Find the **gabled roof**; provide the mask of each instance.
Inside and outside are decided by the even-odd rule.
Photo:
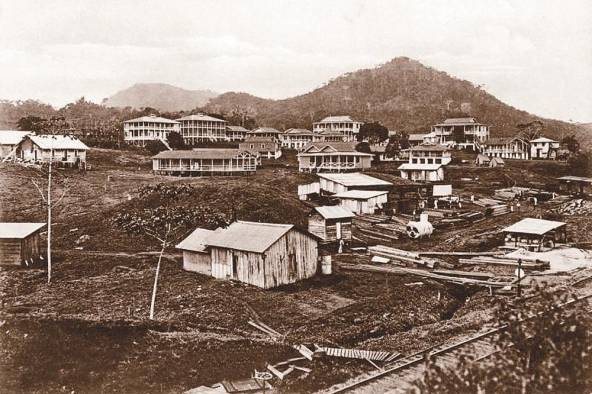
[[[149,115],[124,121],[123,123],[140,122],[149,122],[160,123],[175,124],[180,123],[177,121],[153,115]]]
[[[325,151],[328,152],[357,152],[355,148],[357,144],[354,142],[311,142],[304,147],[302,153],[306,153],[321,152]]]
[[[343,115],[345,116],[329,116],[324,118],[320,121],[314,123],[329,123],[336,122],[334,123],[349,122],[357,122],[348,115]]]
[[[0,239],[22,239],[43,228],[47,224],[43,223],[18,223],[13,222],[9,223],[0,223]]]
[[[84,150],[90,149],[76,137],[61,135],[29,135],[24,138],[29,139],[38,146],[42,149],[55,149],[57,150],[61,149]]]
[[[461,118],[450,118],[446,119],[443,123],[436,124],[436,126],[441,126],[462,125],[480,125],[482,124],[478,123],[474,117],[465,117]]]
[[[570,181],[586,183],[591,183],[592,185],[592,178],[587,177],[571,176],[563,176],[556,179],[565,181],[569,182]]]
[[[241,126],[232,125],[228,125],[227,127],[226,125],[226,129],[230,131],[237,132],[243,132],[245,133],[249,131],[249,130]]]
[[[504,162],[503,158],[498,157],[495,157],[491,158],[490,162],[494,162],[500,164],[505,164],[505,160]]]
[[[324,219],[333,219],[350,218],[356,216],[352,212],[340,206],[323,206],[319,207],[315,207],[315,211],[319,213]]]
[[[360,173],[318,173],[319,178],[323,178],[342,185],[347,186],[391,186],[392,183]]]
[[[503,229],[504,232],[517,233],[525,234],[542,235],[548,232],[564,226],[566,223],[562,222],[531,218],[526,218],[510,226]]]
[[[206,251],[209,239],[215,234],[223,230],[222,229],[210,230],[201,228],[197,228],[186,238],[177,245],[176,246],[177,249],[198,252],[202,252],[202,253]]]
[[[558,142],[558,141],[544,137],[541,137],[534,139],[530,141],[531,143],[534,142],[536,143],[541,142],[549,142],[554,143]]]
[[[418,170],[435,171],[439,169],[443,165],[439,164],[421,164],[409,163],[405,163],[398,167],[399,170]]]
[[[283,133],[274,128],[268,127],[260,127],[258,128],[247,132],[249,133],[248,134],[270,133],[277,134],[279,134]]]
[[[284,235],[295,226],[291,224],[276,224],[240,221],[235,221],[226,228],[209,237],[207,244],[209,246],[239,250],[258,253],[264,252]]]
[[[480,153],[476,156],[476,160],[481,160],[487,162],[491,161],[491,158],[488,156],[481,153]]]
[[[197,114],[190,115],[176,119],[178,121],[187,121],[191,120],[198,121],[204,121],[223,122],[227,122],[224,120],[220,119],[201,113]]]
[[[505,145],[510,143],[517,139],[517,137],[491,137],[481,144],[484,145]]]
[[[311,135],[315,134],[311,131],[306,129],[304,129],[290,128],[284,132],[284,134],[297,135]]]
[[[195,148],[192,150],[181,150],[163,151],[152,157],[152,159],[226,159],[235,158],[241,155],[253,155],[252,153],[245,150],[237,149],[230,149],[226,148],[222,149],[216,148]]]
[[[359,199],[364,200],[376,197],[381,195],[388,194],[388,191],[382,191],[360,190],[349,190],[349,191],[338,193],[334,195],[334,197],[346,199]]]
[[[23,140],[25,136],[32,134],[33,133],[29,131],[11,130],[0,130],[0,145],[15,145],[19,143]]]

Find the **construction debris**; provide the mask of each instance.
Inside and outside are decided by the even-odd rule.
[[[380,245],[368,247],[368,251],[374,256],[377,256],[387,258],[396,262],[409,263],[430,268],[434,268],[442,263],[441,261],[429,258],[421,258],[417,253]]]
[[[396,352],[377,351],[373,351],[353,349],[338,348],[326,347],[318,347],[321,351],[325,352],[327,356],[332,357],[336,357],[358,359],[377,361],[384,362],[388,362],[392,361],[401,356],[401,354]]]
[[[581,199],[574,199],[561,204],[557,209],[556,207],[555,212],[566,215],[579,215],[592,214],[592,201],[589,201]]]
[[[483,256],[478,256],[469,259],[465,259],[461,258],[458,262],[463,265],[488,265],[509,266],[518,267],[518,259],[516,258],[493,257]],[[547,269],[551,266],[549,261],[532,260],[528,259],[522,259],[521,265],[523,269],[536,270],[542,270]]]

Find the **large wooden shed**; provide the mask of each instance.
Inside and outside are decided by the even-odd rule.
[[[335,194],[334,197],[338,198],[342,207],[357,214],[373,214],[376,209],[382,209],[388,201],[388,191],[357,190],[351,190],[349,191]]]
[[[28,265],[38,261],[41,257],[42,247],[39,234],[45,226],[45,223],[0,223],[0,265]]]
[[[342,239],[346,241],[351,241],[352,237],[352,219],[355,215],[350,211],[340,206],[322,206],[315,208],[308,218],[308,228],[309,232],[317,236],[324,241],[331,242]]]
[[[184,269],[210,275],[216,278],[236,280],[267,289],[294,282],[314,276],[317,271],[318,249],[318,237],[289,224],[278,224],[237,221],[226,228],[213,231],[198,229],[176,247],[184,251],[183,262]]]

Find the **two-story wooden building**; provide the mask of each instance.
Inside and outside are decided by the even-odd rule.
[[[244,141],[249,130],[241,126],[237,126],[229,125],[230,126],[226,126],[226,141]]]
[[[357,121],[346,115],[347,116],[330,116],[313,123],[313,133],[319,133],[325,131],[337,132],[343,135],[343,141],[355,141],[363,122]]]
[[[518,137],[492,137],[481,144],[481,153],[491,158],[495,157],[505,159],[519,159],[526,160],[530,158],[530,145],[528,141]]]
[[[213,231],[198,228],[176,247],[183,250],[183,266],[187,269],[221,279],[235,280],[266,289],[296,282],[313,276],[317,273],[318,257],[318,242],[319,238],[290,224],[278,224],[240,221],[236,221],[226,228]]]
[[[313,141],[314,133],[309,130],[303,129],[296,129],[292,128],[285,131],[284,133],[280,135],[280,139],[282,147],[283,148],[300,150]]]
[[[408,163],[403,164],[399,167],[401,178],[414,181],[433,182],[444,180],[444,166],[450,163],[451,159],[450,151],[444,145],[434,144],[422,144],[410,148]]]
[[[465,148],[471,148],[477,150],[482,142],[486,141],[489,137],[490,131],[490,126],[477,122],[476,118],[470,117],[465,118],[450,118],[441,123],[432,126],[432,132],[440,144],[453,145]]]
[[[263,158],[270,159],[278,159],[282,156],[282,152],[280,143],[277,139],[270,137],[262,137],[252,136],[248,134],[245,140],[239,143],[239,149],[243,150],[247,150],[257,155],[259,159]]]
[[[372,154],[360,152],[356,150],[356,143],[346,142],[321,142],[317,143],[312,143],[303,148],[298,155],[299,171],[304,172],[332,172],[357,171],[367,169],[371,167],[373,156]]]
[[[168,136],[172,132],[180,133],[180,123],[177,121],[153,115],[150,115],[128,120],[123,122],[124,130],[124,141],[129,144],[141,146],[145,146],[150,141],[166,141]]]
[[[265,138],[272,139],[279,142],[280,141],[280,137],[283,133],[275,128],[269,127],[260,127],[253,130],[247,132],[247,138]]]
[[[256,171],[258,163],[258,158],[255,154],[246,150],[236,149],[216,149],[198,148],[191,150],[184,150],[164,151],[152,157],[153,169],[154,173],[168,175],[186,175],[190,176],[211,175],[239,175],[252,173]]]
[[[557,154],[561,145],[558,141],[544,137],[540,137],[529,141],[530,147],[530,155],[531,159],[548,159],[553,160],[557,158]]]

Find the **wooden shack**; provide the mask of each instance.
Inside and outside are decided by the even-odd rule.
[[[558,177],[559,187],[560,191],[578,195],[592,195],[592,178],[587,177],[571,176],[564,176],[559,178]]]
[[[319,238],[290,224],[278,224],[237,221],[226,228],[213,231],[199,229],[177,246],[184,251],[183,264],[185,269],[206,274],[221,279],[236,280],[267,289],[294,282],[314,276],[317,272],[318,248]]]
[[[393,184],[390,182],[360,173],[318,173],[321,193],[328,195],[353,190],[383,190],[387,191],[391,190]]]
[[[351,241],[352,237],[352,219],[355,215],[350,211],[340,206],[323,206],[315,208],[308,218],[308,231],[317,236],[324,241],[331,242],[343,239],[345,241]]]
[[[40,239],[40,232],[45,227],[45,223],[0,223],[0,265],[29,265],[39,261],[43,250]]]
[[[338,198],[342,207],[357,214],[373,214],[378,209],[382,209],[388,201],[388,191],[357,190],[350,190],[350,191],[338,193],[334,197]]]

